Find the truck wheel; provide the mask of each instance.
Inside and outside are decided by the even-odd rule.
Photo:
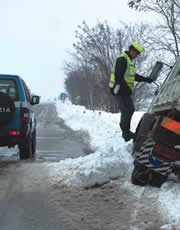
[[[131,179],[133,184],[142,185],[150,185],[156,187],[160,187],[166,180],[168,176],[172,171],[171,165],[167,162],[162,161],[156,158],[153,154],[153,150],[155,143],[152,139],[152,137],[150,133],[149,134],[146,138],[146,139],[138,150],[133,153],[134,159],[135,157],[134,166],[134,170],[132,174],[132,178]]]
[[[24,142],[18,146],[19,148],[20,159],[22,160],[25,159],[31,159],[33,158],[32,147],[32,138],[33,137],[29,136],[24,140]]]
[[[131,177],[131,180],[133,184],[143,186],[149,185],[153,187],[161,187],[162,184],[166,181],[168,176],[164,176],[140,164],[136,163]]]
[[[133,151],[138,151],[141,146],[145,140],[148,134],[148,132],[152,130],[152,128],[154,121],[154,115],[147,113],[145,113],[141,119],[136,129],[134,141]]]
[[[34,159],[36,155],[36,131],[34,131],[32,138],[32,155]]]
[[[136,163],[134,165],[134,169],[132,174],[131,176],[131,180],[133,184],[137,185],[144,186],[148,184],[149,171],[148,168],[143,166],[143,165]]]

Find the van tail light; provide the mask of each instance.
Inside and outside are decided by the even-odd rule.
[[[28,123],[29,117],[29,110],[26,108],[21,108],[21,121],[24,123]]]
[[[20,135],[20,131],[9,131],[9,135],[14,136],[16,136]]]

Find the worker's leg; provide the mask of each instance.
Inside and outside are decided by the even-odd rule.
[[[116,98],[117,102],[118,102],[121,114],[120,126],[122,130],[124,139],[127,141],[133,138],[134,136],[134,134],[130,131],[130,127],[131,119],[135,109],[134,110],[134,105],[131,96],[123,96],[117,95]]]

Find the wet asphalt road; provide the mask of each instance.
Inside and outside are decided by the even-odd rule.
[[[57,117],[57,114],[55,105],[50,103],[51,104],[42,104],[36,107],[37,125],[37,160],[52,161],[57,161],[62,160],[68,158],[75,158],[89,154],[89,153],[93,151],[89,148],[88,139],[88,134],[84,132],[74,132],[64,124],[63,120]]]
[[[46,104],[41,104],[34,107],[36,115],[37,121],[37,144],[36,157],[36,161],[40,161],[56,162],[63,160],[67,158],[75,158],[86,155],[92,152],[89,146],[88,141],[89,137],[87,133],[83,132],[75,132],[69,128],[65,125],[62,119],[58,118],[56,109],[55,104],[51,103],[44,103]],[[9,149],[6,147],[0,147],[0,160],[18,160],[19,156],[18,155],[18,149],[17,147]]]
[[[51,168],[54,167],[54,161],[58,161],[65,158],[83,156],[92,152],[88,144],[88,133],[74,132],[66,126],[62,120],[57,117],[55,105],[51,104],[42,104],[35,108],[37,116],[38,125],[37,130],[37,156],[36,160],[27,160],[22,161],[18,160],[17,149],[10,150],[6,148],[0,148],[0,230],[128,230],[133,229],[146,230],[159,230],[162,224],[157,206],[156,199],[151,197],[148,193],[148,188],[137,198],[132,192],[120,186],[125,183],[123,177],[117,180],[98,188],[88,189],[90,190],[66,188],[60,184],[53,184],[51,176]]]
[[[9,149],[5,147],[0,148],[0,230],[61,230],[68,229],[64,224],[64,217],[59,214],[54,208],[53,202],[51,202],[53,189],[50,185],[49,176],[49,168],[42,163],[51,162],[56,162],[68,158],[74,158],[86,155],[91,151],[88,145],[88,134],[81,132],[74,132],[66,126],[62,120],[58,118],[55,105],[51,103],[47,104],[41,104],[35,107],[35,111],[37,118],[37,150],[36,159],[32,161],[33,160],[19,161],[18,148]]]

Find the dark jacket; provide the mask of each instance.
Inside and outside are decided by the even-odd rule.
[[[117,57],[115,72],[115,76],[116,84],[120,84],[120,89],[118,94],[121,95],[125,96],[127,95],[131,95],[132,93],[132,91],[128,86],[124,78],[124,75],[126,71],[127,66],[127,62],[125,57],[119,57],[118,59]],[[147,78],[144,77],[136,73],[135,77],[135,81],[142,82],[147,82]],[[127,53],[131,60],[131,57],[129,56],[129,52],[127,50],[126,53]],[[113,89],[112,90],[113,92]]]

